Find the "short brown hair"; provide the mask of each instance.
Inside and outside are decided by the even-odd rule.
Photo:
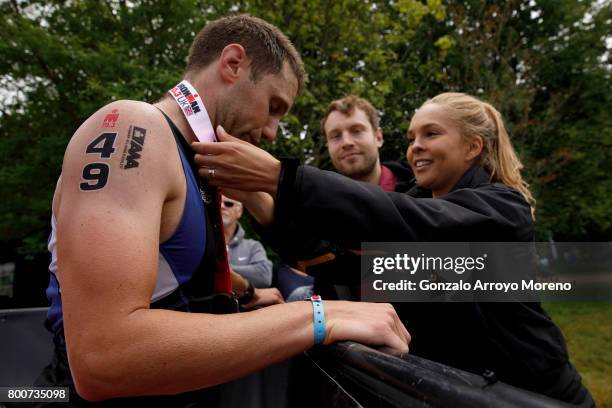
[[[244,14],[223,17],[208,23],[195,37],[190,49],[185,74],[206,67],[220,56],[222,50],[228,45],[234,43],[242,45],[251,61],[251,79],[256,82],[262,75],[279,73],[282,69],[284,61],[288,62],[298,82],[298,95],[303,90],[305,76],[303,61],[290,40],[275,26],[259,18]]]
[[[320,124],[323,135],[325,135],[325,131],[324,126],[329,116],[332,112],[337,111],[347,116],[352,115],[356,109],[361,109],[367,116],[374,130],[379,129],[379,118],[378,113],[371,103],[366,100],[355,95],[349,95],[342,98],[332,101],[329,105]]]

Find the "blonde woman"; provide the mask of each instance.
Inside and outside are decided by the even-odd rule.
[[[444,93],[426,101],[414,115],[409,125],[407,158],[415,175],[417,187],[406,194],[385,192],[377,186],[356,182],[337,174],[298,164],[290,160],[279,161],[263,151],[228,135],[221,128],[216,132],[224,143],[195,145],[200,172],[213,185],[256,193],[229,192],[239,195],[273,241],[285,243],[281,252],[290,253],[289,236],[298,230],[352,249],[367,241],[456,241],[477,242],[532,241],[535,202],[521,174],[522,165],[513,148],[499,112],[491,105],[466,94]],[[570,362],[562,334],[538,303],[466,303],[444,304],[404,303],[394,305],[412,336],[411,353],[479,374],[492,369],[499,380],[581,406],[593,406],[591,396],[582,385],[580,376]],[[208,168],[215,168],[215,177],[209,177]],[[288,224],[298,227],[290,231]]]

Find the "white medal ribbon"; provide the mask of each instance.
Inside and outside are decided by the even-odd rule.
[[[182,80],[179,84],[172,88],[168,93],[173,97],[180,108],[197,138],[201,142],[216,142],[217,140],[213,127],[205,107],[199,95],[193,86],[186,80]]]
[[[168,92],[176,101],[188,122],[196,137],[201,142],[216,142],[217,140],[212,124],[204,105],[200,97],[194,87],[188,81],[183,80]],[[215,263],[219,266],[215,269],[214,288],[214,293],[224,293],[229,295],[232,291],[232,286],[230,274],[230,269],[226,250],[224,246],[219,246],[221,254],[217,251]],[[219,228],[212,228],[218,242],[223,242],[224,235],[220,212],[220,191],[214,188],[209,195],[201,184],[200,191],[203,200],[207,205],[212,203],[215,198],[217,210],[214,214],[212,222]],[[213,177],[214,175],[214,169],[209,169]]]

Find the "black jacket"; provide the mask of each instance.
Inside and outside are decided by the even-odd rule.
[[[472,167],[444,199],[416,198],[409,194],[387,193],[378,187],[367,183],[356,182],[336,173],[321,170],[308,166],[300,166],[293,170],[284,165],[279,184],[275,215],[276,223],[294,222],[301,228],[321,238],[331,240],[353,248],[359,248],[361,242],[422,241],[528,241],[533,239],[533,227],[529,206],[518,192],[500,183],[489,183],[487,173],[479,167]]]
[[[502,184],[490,182],[488,173],[476,165],[467,171],[451,192],[439,199],[423,198],[428,192],[414,187],[408,194],[386,193],[376,186],[353,181],[340,175],[291,162],[284,162],[279,183],[274,225],[271,229],[281,234],[280,225],[292,224],[314,236],[356,249],[361,242],[451,241],[478,242],[533,241],[533,225],[529,205],[518,192]],[[495,372],[499,380],[569,402],[580,403],[590,398],[577,372],[570,363],[562,334],[538,303],[401,303],[393,305],[412,336],[411,353],[479,374],[487,370]]]

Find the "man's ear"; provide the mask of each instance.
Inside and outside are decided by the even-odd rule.
[[[481,136],[477,135],[476,135],[469,141],[467,154],[466,155],[466,161],[470,161],[473,160],[478,157],[481,153],[483,148],[483,140]]]
[[[219,60],[219,72],[221,77],[225,82],[232,83],[236,82],[240,77],[248,73],[249,69],[249,60],[243,46],[239,44],[234,43],[226,46],[222,51]]]
[[[381,127],[377,128],[374,135],[375,137],[376,143],[378,148],[382,147],[384,141],[383,138],[383,132],[381,128],[379,128]]]

